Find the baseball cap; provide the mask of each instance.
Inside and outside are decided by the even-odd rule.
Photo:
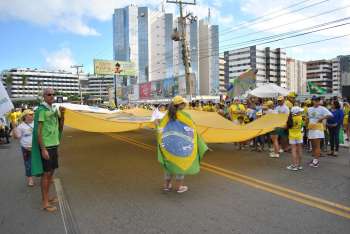
[[[284,100],[284,97],[282,96],[278,96],[277,100],[280,101]]]

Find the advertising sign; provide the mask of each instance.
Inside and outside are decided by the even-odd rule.
[[[136,68],[134,63],[126,61],[103,60],[101,60],[95,59],[94,62],[94,74],[99,75],[113,75],[117,73],[121,76],[136,76],[137,74]]]
[[[163,97],[162,96],[162,81],[153,81],[151,87],[151,97],[155,99]]]
[[[139,85],[133,85],[131,91],[131,93],[129,93],[129,100],[134,101],[139,99]]]
[[[175,85],[174,79],[166,79],[164,80],[163,81],[163,97],[168,98],[169,98],[173,97],[175,93],[175,89],[174,85]]]
[[[139,93],[140,99],[147,99],[151,98],[151,82],[147,82],[149,83],[140,84],[139,87]]]

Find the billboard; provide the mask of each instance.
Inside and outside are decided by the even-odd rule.
[[[130,101],[134,101],[139,99],[139,85],[133,85],[131,91],[131,93],[129,93],[129,99]]]
[[[140,84],[139,87],[139,95],[140,99],[150,99],[151,97],[151,84],[149,81],[148,83]]]
[[[163,80],[163,97],[167,98],[172,97],[173,97],[176,92],[175,89],[175,84],[174,79],[167,79]]]
[[[118,70],[120,71],[119,75],[122,76],[136,76],[137,74],[136,68],[134,63],[126,61],[105,60],[103,60],[95,59],[94,62],[94,74],[99,75],[115,75],[117,68],[116,64],[117,65],[119,64]]]

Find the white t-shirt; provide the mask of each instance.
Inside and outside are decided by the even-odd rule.
[[[16,129],[16,134],[20,139],[20,143],[22,147],[27,148],[31,148],[32,146],[32,136],[34,125],[34,120],[33,122],[29,124],[22,122]]]
[[[289,110],[290,111],[288,107],[284,104],[283,105],[279,105],[275,107],[275,111],[279,114],[289,114]]]
[[[333,116],[333,115],[328,109],[323,106],[320,106],[316,107],[312,107],[308,108],[308,113],[309,123],[313,124],[317,123],[319,119],[324,117],[327,116]]]
[[[165,117],[166,112],[162,112],[158,110],[160,109],[156,108],[153,112],[152,114],[151,121],[153,121],[163,119],[164,115]]]

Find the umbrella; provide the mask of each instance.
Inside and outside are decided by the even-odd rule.
[[[286,96],[288,95],[290,91],[277,85],[272,83],[268,83],[256,88],[249,93],[250,95],[262,98],[276,97],[279,96]]]

